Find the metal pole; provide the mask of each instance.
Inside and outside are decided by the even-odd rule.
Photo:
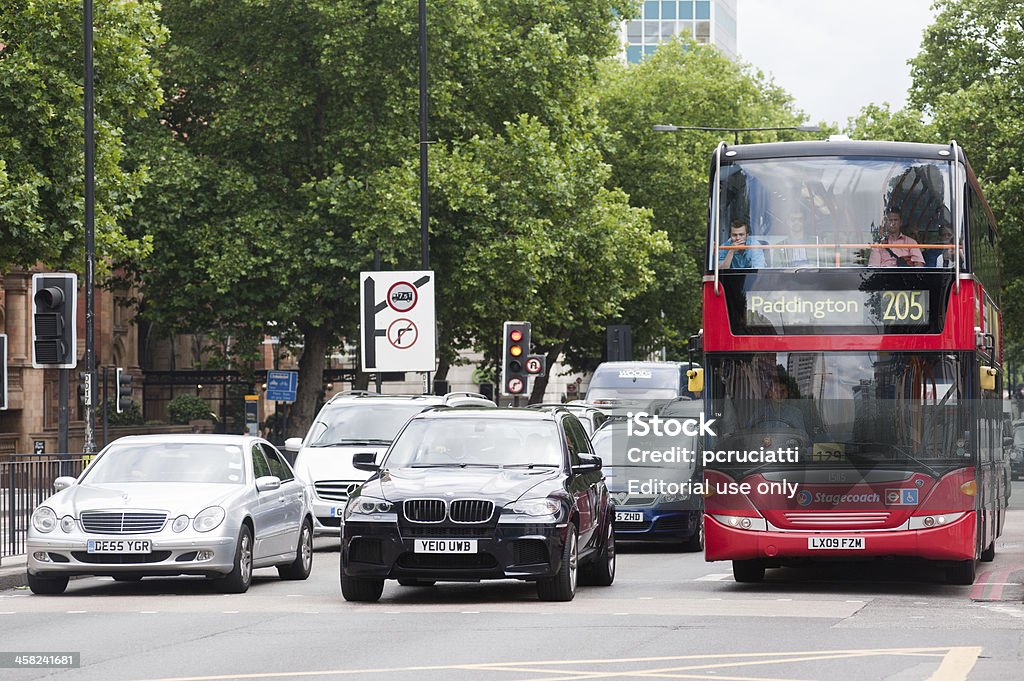
[[[109,444],[109,414],[108,371],[109,367],[103,367],[102,372],[102,412],[103,434],[103,445]],[[115,400],[120,400],[119,386],[115,386]]]
[[[427,19],[426,0],[419,0],[418,6],[419,22],[419,47],[420,141],[420,166],[421,238],[421,270],[425,271],[429,270],[429,213],[428,190],[428,139],[427,44]],[[424,394],[430,394],[430,371],[424,373]]]
[[[429,214],[428,191],[428,123],[427,62],[427,29],[426,0],[419,0],[419,84],[420,106],[419,116],[420,134],[420,195],[421,209],[420,213],[421,223],[421,269],[429,270]]]
[[[94,142],[93,9],[92,0],[83,0],[84,48],[85,73],[84,77],[85,195],[85,357],[86,371],[95,376],[96,364],[94,350],[94,248]],[[85,423],[83,453],[88,454],[94,453],[94,413],[93,400],[88,398],[85,410]]]
[[[57,445],[58,453],[62,458],[67,456],[69,452],[69,436],[68,432],[69,422],[68,406],[69,398],[69,382],[70,369],[58,369],[58,441]]]

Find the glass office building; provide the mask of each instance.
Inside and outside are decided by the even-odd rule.
[[[624,57],[630,63],[641,62],[645,56],[654,52],[659,44],[673,39],[680,35],[693,36],[697,42],[714,45],[731,58],[737,58],[736,0],[645,0],[641,5],[641,18],[623,23],[622,36],[625,48]]]

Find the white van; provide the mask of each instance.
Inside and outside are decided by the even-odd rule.
[[[692,366],[687,362],[618,361],[601,363],[591,378],[585,400],[589,404],[611,411],[633,411],[651,408],[653,403],[662,403],[687,397],[700,399],[687,391],[687,371]]]

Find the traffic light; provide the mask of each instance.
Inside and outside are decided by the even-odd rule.
[[[502,394],[518,396],[526,392],[528,375],[525,364],[530,348],[531,326],[529,322],[517,322],[507,321],[504,324],[503,347]]]
[[[125,369],[119,367],[115,369],[115,382],[116,390],[115,409],[116,413],[121,413],[130,408],[132,402],[133,386],[132,387],[133,376]]]
[[[76,325],[77,275],[70,273],[36,273],[32,279],[33,303],[32,330],[33,340],[33,368],[74,368],[76,364]]]

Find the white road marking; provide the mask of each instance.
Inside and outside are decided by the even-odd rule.
[[[713,574],[708,574],[698,578],[692,581],[723,581],[732,578],[732,573],[711,573]]]

